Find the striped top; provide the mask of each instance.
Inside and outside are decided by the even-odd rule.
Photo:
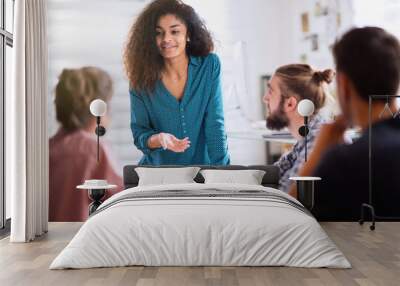
[[[293,182],[288,178],[292,177],[297,176],[300,169],[303,165],[305,161],[305,142],[304,138],[296,143],[293,147],[291,151],[281,156],[281,158],[273,164],[279,167],[280,171],[280,188],[283,192],[288,193]],[[321,116],[317,114],[311,120],[309,124],[309,133],[307,136],[307,153],[311,154],[314,144],[316,138],[322,125],[326,122]]]
[[[220,61],[214,53],[204,57],[189,57],[188,76],[183,97],[179,101],[167,90],[162,81],[158,80],[153,92],[130,90],[131,114],[131,128],[135,146],[145,154],[138,164],[145,165],[227,165],[230,161],[225,130],[220,79]],[[147,142],[149,137],[160,132],[170,133],[180,139],[188,136],[192,145],[182,153],[177,153],[160,148],[154,149],[148,149]]]

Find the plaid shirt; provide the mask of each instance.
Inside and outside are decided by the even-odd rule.
[[[280,190],[286,193],[290,191],[292,181],[288,179],[293,176],[297,176],[300,167],[303,165],[305,157],[305,140],[301,138],[293,147],[291,151],[282,155],[281,157],[274,165],[279,167],[280,171]],[[315,115],[310,121],[309,126],[309,133],[307,137],[307,152],[308,156],[311,153],[314,143],[316,137],[322,124],[326,123],[319,115]]]

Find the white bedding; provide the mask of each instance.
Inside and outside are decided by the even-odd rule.
[[[50,265],[50,269],[103,267],[135,265],[156,266],[203,266],[207,265],[222,266],[283,266],[349,268],[350,264],[313,217],[300,209],[277,199],[266,200],[261,198],[231,197],[190,197],[156,198],[127,200],[112,204],[116,201],[131,194],[135,195],[145,191],[154,191],[183,190],[205,192],[209,189],[215,189],[219,191],[260,190],[273,197],[286,199],[299,204],[296,200],[280,191],[262,186],[230,184],[178,184],[180,185],[146,186],[128,189],[111,197],[99,207],[99,212],[87,220],[72,240]]]

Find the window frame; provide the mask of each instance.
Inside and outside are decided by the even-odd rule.
[[[6,46],[13,48],[13,34],[6,30],[6,22],[7,18],[6,11],[6,0],[0,0],[0,4],[1,8],[0,11],[1,15],[0,28],[0,57],[1,61],[0,72],[0,120],[1,118],[0,127],[0,236],[2,236],[9,231],[10,227],[10,219],[7,220],[6,215],[6,204],[5,173],[5,134],[6,128],[5,107],[6,101],[5,97],[6,91]],[[12,0],[13,9],[12,10],[14,14],[15,1],[16,0]],[[11,15],[12,18],[15,15]]]

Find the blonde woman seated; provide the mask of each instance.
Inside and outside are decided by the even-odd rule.
[[[122,180],[113,167],[110,156],[104,145],[100,143],[100,161],[97,163],[97,143],[95,135],[96,122],[95,117],[90,114],[89,106],[91,101],[98,98],[108,102],[113,94],[112,81],[109,75],[101,69],[93,67],[85,67],[78,69],[64,69],[59,77],[59,81],[55,90],[56,119],[61,125],[57,133],[49,140],[49,173],[50,177],[49,188],[49,221],[84,221],[88,216],[88,206],[90,202],[87,192],[76,190],[76,186],[81,184],[88,179],[104,179],[121,187],[117,191],[121,190]],[[114,194],[108,191],[107,196]],[[102,124],[106,123],[103,119]]]
[[[310,66],[303,64],[292,64],[279,67],[269,82],[267,91],[263,99],[269,111],[269,115],[266,119],[268,128],[272,130],[280,130],[287,127],[292,136],[298,140],[290,152],[284,155],[274,164],[280,168],[280,189],[288,194],[292,182],[288,178],[297,175],[299,168],[303,165],[305,156],[305,149],[304,138],[300,136],[298,130],[304,123],[304,119],[297,111],[297,106],[300,101],[304,99],[309,99],[314,103],[315,109],[314,113],[309,122],[309,132],[307,138],[307,148],[308,152],[312,149],[314,140],[324,120],[317,113],[324,105],[326,99],[326,95],[324,89],[324,85],[332,81],[334,74],[332,70],[319,71],[313,70]]]

